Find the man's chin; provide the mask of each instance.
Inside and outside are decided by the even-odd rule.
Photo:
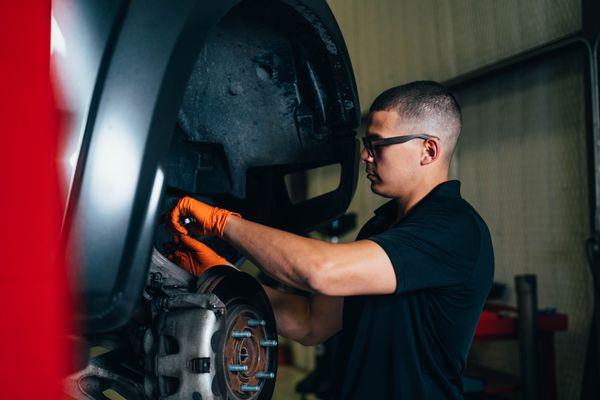
[[[371,190],[372,192],[376,194],[381,196],[385,196],[382,192],[380,187],[379,182],[373,181],[371,181],[371,186],[370,184]]]

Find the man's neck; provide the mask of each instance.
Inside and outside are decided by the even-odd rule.
[[[395,224],[405,217],[412,209],[419,202],[438,185],[448,180],[448,174],[443,174],[431,179],[425,179],[401,196],[395,199],[396,207],[396,216],[393,223]]]

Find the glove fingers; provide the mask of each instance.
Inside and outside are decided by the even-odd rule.
[[[193,255],[195,260],[203,267],[211,267],[217,265],[229,265],[229,262],[209,247],[203,243],[190,237],[182,234],[179,238],[182,244],[191,249],[194,253]]]
[[[222,265],[230,265],[228,261],[222,257],[206,245],[199,241],[186,235],[175,235],[173,239],[190,250],[179,249],[168,256],[168,259],[178,265],[185,270],[196,276],[198,276],[211,267]]]
[[[183,216],[187,216],[189,213],[186,211],[188,210],[187,203],[188,198],[184,197],[184,198],[180,199],[176,205],[170,213],[169,220],[171,228],[178,232],[182,234],[188,234],[187,229],[181,225],[180,220]]]
[[[190,231],[198,235],[216,235],[223,238],[224,230],[228,217],[232,215],[240,217],[240,214],[216,207],[211,206],[202,202],[189,197],[184,197],[179,200],[177,204],[171,212],[169,218],[171,228],[176,232],[188,236]],[[192,217],[197,221],[186,227],[182,226],[180,220],[184,217]]]
[[[201,242],[195,239],[188,235],[174,235],[177,236],[178,243],[182,244],[186,247],[194,251],[195,252],[203,252],[207,250],[210,250],[210,248]]]

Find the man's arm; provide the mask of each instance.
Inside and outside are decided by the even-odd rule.
[[[169,220],[171,227],[182,235],[187,235],[189,231],[180,223],[182,217],[192,217],[195,221],[191,224],[198,235],[216,235],[228,241],[267,273],[285,284],[329,296],[343,296],[373,294],[392,294],[396,287],[396,277],[394,269],[386,251],[374,242],[365,240],[344,244],[334,244],[304,237],[248,221],[230,211],[211,206],[189,197],[181,198],[170,214]]]
[[[302,296],[284,293],[263,285],[273,307],[279,333],[284,336],[306,345],[319,344],[340,330],[342,325],[342,298],[334,298],[317,294],[309,298]],[[185,245],[188,249],[184,250],[178,249],[167,258],[184,269],[196,276],[216,265],[232,265],[203,243],[188,236],[175,236],[174,241]]]
[[[310,298],[278,291],[270,287],[263,285],[273,307],[279,333],[281,335],[305,345],[315,345],[323,342],[342,329],[342,318],[343,298],[337,297],[332,297],[316,294]]]
[[[334,244],[300,236],[252,222],[232,215],[224,226],[223,237],[250,259],[262,267],[263,271],[285,284],[327,296],[342,296],[372,294],[392,294],[396,287],[396,276],[390,260],[385,251],[377,244],[367,239],[350,243]]]

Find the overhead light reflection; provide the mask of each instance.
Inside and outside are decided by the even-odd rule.
[[[56,20],[52,13],[51,20],[51,55],[56,53],[62,56],[66,56],[66,45],[64,37]]]
[[[73,171],[75,168],[79,152],[79,149],[78,149],[72,153],[68,159],[68,162],[71,169],[71,171]],[[72,172],[69,174],[69,181],[72,176]]]
[[[94,203],[94,207],[97,213],[108,216],[113,215],[114,210],[122,208],[124,204],[129,204],[134,197],[138,175],[138,167],[135,161],[139,159],[139,150],[140,144],[135,142],[132,135],[126,131],[130,129],[127,123],[118,122],[113,120],[113,124],[107,124],[106,128],[98,132],[96,147],[90,164],[94,185],[91,192],[91,198]]]

